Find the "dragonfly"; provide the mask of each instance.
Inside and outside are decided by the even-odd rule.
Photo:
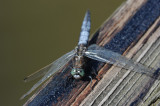
[[[103,47],[101,47],[95,44],[89,45],[88,44],[90,32],[91,25],[90,12],[89,10],[88,10],[85,15],[81,28],[81,30],[78,44],[75,48],[75,49],[67,53],[51,63],[45,67],[34,73],[24,79],[26,82],[34,79],[40,76],[44,75],[30,90],[21,97],[21,99],[25,98],[28,95],[38,87],[45,81],[52,76],[68,63],[70,60],[74,59],[74,62],[73,67],[70,73],[75,79],[81,79],[85,76],[86,70],[84,70],[85,59],[86,59],[85,57],[102,62],[110,64],[137,72],[142,74],[146,74],[147,76],[154,77],[155,71],[155,69],[151,68],[148,67],[132,60],[125,57],[118,53],[112,51]]]

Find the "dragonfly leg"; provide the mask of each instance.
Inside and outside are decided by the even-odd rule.
[[[98,74],[96,70],[92,67],[92,74],[96,76],[95,78],[96,80],[100,80],[101,78],[102,77],[98,76]]]
[[[91,81],[90,82],[90,87],[92,90],[92,76],[88,76],[88,79],[89,77]]]
[[[92,67],[91,66],[92,72],[91,73],[96,80],[100,80],[101,78],[102,77],[98,76],[98,72],[95,70],[97,69],[95,69]]]
[[[92,67],[92,74],[96,76],[98,75],[95,69]]]

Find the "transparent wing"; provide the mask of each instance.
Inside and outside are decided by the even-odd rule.
[[[28,92],[23,95],[20,99],[22,99],[28,95],[33,91],[47,79],[51,76],[53,75],[60,69],[65,65],[66,65],[67,61],[68,63],[74,55],[75,53],[73,49],[71,52],[67,53],[52,63],[50,63],[52,64],[48,66],[51,68],[47,71],[49,72],[46,72],[46,74],[33,86]]]
[[[51,62],[50,64],[42,68],[34,73],[30,75],[25,78],[24,79],[25,82],[27,82],[35,79],[47,73],[50,68],[51,68],[52,64]]]
[[[95,44],[94,44],[90,46],[89,46],[87,51],[85,52],[85,56],[98,61],[104,62],[115,65],[116,66],[123,67],[123,68],[131,70],[139,73],[146,74],[147,76],[154,77],[155,69],[150,68],[139,63],[135,62],[132,60],[130,60],[127,58],[118,53],[112,51],[99,46]]]

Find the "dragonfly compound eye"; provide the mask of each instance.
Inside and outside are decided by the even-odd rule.
[[[72,68],[71,75],[76,79],[81,79],[84,75],[85,74],[83,69],[77,69],[79,68],[76,69],[75,67],[73,70]]]

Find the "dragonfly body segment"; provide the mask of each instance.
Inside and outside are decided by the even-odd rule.
[[[90,13],[88,10],[86,13],[82,24],[80,36],[78,45],[75,49],[76,53],[74,57],[75,64],[74,62],[73,68],[71,72],[71,75],[76,79],[82,79],[80,78],[84,77],[85,73],[84,68],[85,61],[84,56],[85,51],[86,53],[86,49],[88,45],[88,42],[90,30],[90,22],[91,24],[90,19]]]
[[[87,45],[90,33],[91,24],[90,17],[90,13],[91,12],[87,11],[84,18],[81,28],[80,36],[78,44],[79,45],[84,44],[82,45]]]

